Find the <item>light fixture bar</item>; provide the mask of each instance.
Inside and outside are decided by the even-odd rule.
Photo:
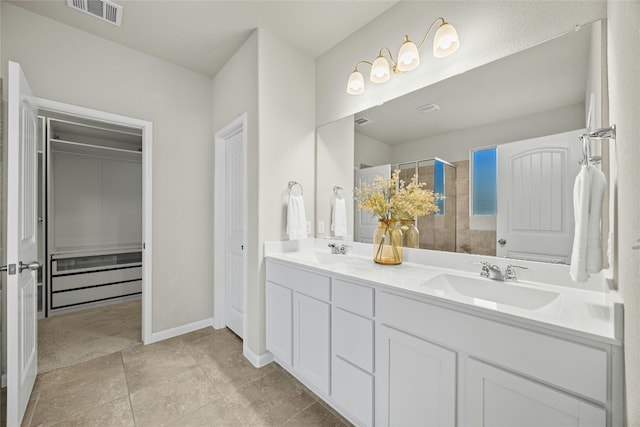
[[[364,93],[365,89],[364,77],[357,67],[362,64],[368,64],[371,68],[369,76],[370,81],[377,84],[389,81],[391,68],[396,75],[414,70],[420,65],[420,57],[419,53],[436,23],[441,22],[434,36],[433,51],[434,57],[439,58],[448,56],[456,52],[459,47],[459,40],[455,27],[440,17],[432,22],[418,46],[409,39],[408,35],[404,35],[404,40],[397,57],[397,61],[395,61],[391,52],[387,47],[383,47],[373,62],[365,61],[359,61],[349,77],[347,87],[347,94],[358,95]],[[384,57],[385,50],[389,58]],[[389,59],[393,66],[390,68]]]

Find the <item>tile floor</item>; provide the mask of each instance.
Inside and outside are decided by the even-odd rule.
[[[227,329],[217,330],[206,328],[188,334],[146,346],[141,345],[69,367],[38,375],[24,420],[23,426],[215,426],[253,425],[258,426],[344,426],[350,424],[275,363],[259,369],[254,368],[242,355],[242,341]]]

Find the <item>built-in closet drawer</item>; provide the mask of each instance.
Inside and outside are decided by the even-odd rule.
[[[137,294],[141,292],[141,280],[116,284],[66,291],[53,293],[52,298],[52,309],[62,308],[92,302],[96,302],[124,296]]]
[[[108,270],[88,273],[83,273],[55,276],[52,277],[52,291],[54,292],[83,288],[90,286],[112,284],[137,280],[141,280],[141,267]]]

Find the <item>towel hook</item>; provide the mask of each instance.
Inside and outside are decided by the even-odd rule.
[[[292,192],[295,186],[298,186],[300,190],[300,195],[303,195],[303,188],[299,182],[292,180],[288,182],[288,190],[289,194],[292,194]]]

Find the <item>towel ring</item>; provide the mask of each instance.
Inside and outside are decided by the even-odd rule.
[[[338,186],[333,186],[333,190],[335,198],[344,199],[345,195],[344,190],[342,187]]]
[[[291,180],[293,181],[289,181],[288,186],[288,191],[291,195],[295,186],[298,186],[300,191],[300,195],[303,195],[303,188],[299,182]]]

